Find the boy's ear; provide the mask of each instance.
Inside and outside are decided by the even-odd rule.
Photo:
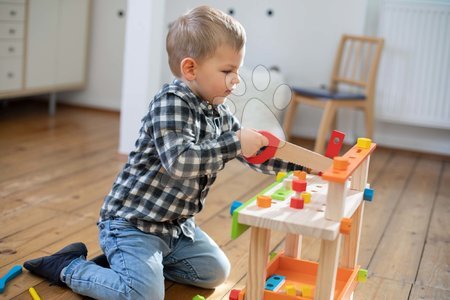
[[[197,63],[196,62],[193,58],[187,57],[182,60],[180,64],[181,74],[186,80],[190,81],[195,80],[196,76]]]

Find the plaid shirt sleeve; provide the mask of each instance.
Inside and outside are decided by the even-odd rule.
[[[291,172],[289,171],[299,170],[306,171],[307,169],[306,167],[289,162],[276,158],[272,158],[265,162],[261,164],[251,164],[245,159],[243,155],[240,155],[236,157],[238,160],[251,168],[261,173],[267,174],[274,175],[281,171]],[[240,130],[241,126],[237,118],[233,117],[233,130],[235,131]]]
[[[296,170],[307,171],[306,167],[289,162],[276,158],[272,158],[261,164],[250,164],[242,155],[236,158],[240,161],[253,169],[261,173],[274,175],[281,171],[288,172]]]
[[[198,109],[192,106],[193,104],[183,97],[174,93],[166,93],[164,96],[151,104],[151,113],[144,123],[144,127],[153,138],[156,150],[166,171],[174,178],[192,178],[217,172],[223,168],[225,163],[240,154],[241,150],[240,143],[234,131],[228,131],[217,135],[197,124],[199,122]]]

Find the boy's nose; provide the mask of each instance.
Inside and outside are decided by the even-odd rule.
[[[232,80],[232,84],[239,84],[241,82],[240,77],[237,73],[234,73],[233,76]]]
[[[229,89],[235,89],[237,85],[242,81],[237,73],[229,73],[227,76],[226,81],[226,85],[227,85]]]

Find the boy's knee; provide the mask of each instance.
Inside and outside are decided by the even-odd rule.
[[[164,284],[161,285],[157,285],[149,283],[146,287],[146,288],[140,291],[139,296],[140,299],[163,300],[164,299],[165,293]]]
[[[207,263],[209,267],[209,271],[205,277],[200,279],[200,284],[198,285],[204,288],[214,288],[225,282],[228,277],[230,273],[231,266],[229,261],[224,254],[223,256],[216,257]]]
[[[227,260],[219,264],[216,270],[216,275],[213,281],[211,281],[211,288],[214,288],[225,282],[228,277],[229,276],[231,267],[229,261]]]
[[[130,291],[127,296],[127,300],[137,300],[135,299],[144,300],[163,300],[165,295],[164,280],[163,274],[157,274],[160,272],[154,272],[155,270],[149,272],[146,274],[142,274],[139,276],[135,276],[126,280],[127,284],[127,290]]]
[[[137,283],[137,282],[132,283],[129,287],[132,292],[128,293],[127,300],[134,300],[138,299],[147,300],[149,299],[154,300],[163,300],[165,295],[164,283],[160,284],[155,283],[155,282],[150,280],[150,281],[144,283],[142,282]]]

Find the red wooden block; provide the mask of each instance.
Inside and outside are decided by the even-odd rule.
[[[345,136],[346,135],[342,132],[334,130],[331,135],[328,143],[325,155],[327,157],[332,158],[339,155]]]
[[[290,207],[298,209],[303,209],[304,205],[304,200],[300,198],[292,197],[291,198],[290,203]]]
[[[239,295],[241,291],[236,289],[232,289],[229,296],[229,300],[237,300],[239,299]]]
[[[300,193],[301,192],[306,191],[307,183],[305,180],[298,179],[294,179],[292,182],[292,189],[296,192]]]

